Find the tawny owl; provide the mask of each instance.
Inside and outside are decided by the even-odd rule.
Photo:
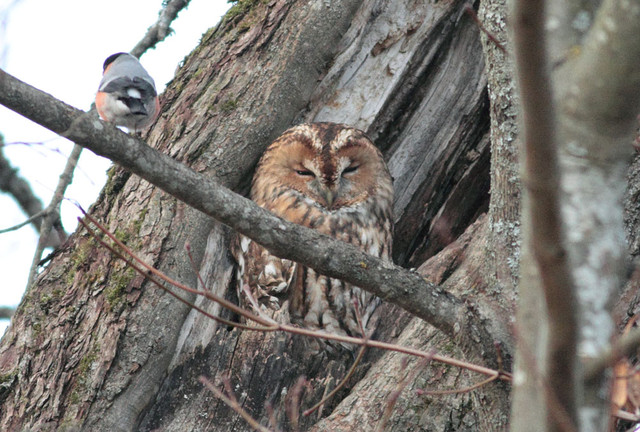
[[[251,199],[261,206],[289,221],[309,227],[357,246],[367,253],[391,261],[393,221],[392,211],[393,199],[392,179],[380,152],[362,131],[345,125],[330,123],[314,123],[296,126],[286,131],[268,147],[258,164],[252,183]],[[261,308],[270,307],[276,309],[287,303],[292,321],[306,327],[344,335],[362,336],[356,317],[354,301],[358,302],[363,326],[370,332],[367,323],[380,301],[370,293],[342,281],[317,274],[314,270],[275,256],[248,238],[239,234],[232,249],[238,264],[238,295],[242,305],[251,305],[242,287],[247,287]]]

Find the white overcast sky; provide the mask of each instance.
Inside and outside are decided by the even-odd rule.
[[[79,109],[88,110],[95,96],[105,58],[111,54],[132,49],[156,20],[163,0],[0,0],[0,67],[20,79]],[[7,143],[33,143],[9,145],[3,149],[5,154],[47,206],[72,146],[69,142],[0,106],[0,132]],[[217,24],[230,5],[224,0],[191,0],[189,7],[181,12],[172,27],[176,32],[141,57],[141,62],[153,77],[160,93],[172,78],[180,62],[198,43],[202,34]],[[17,231],[0,235],[0,305],[17,305],[22,296],[37,240],[36,233],[30,225]],[[95,200],[106,179],[106,172],[111,162],[84,150],[72,184],[67,190],[66,196],[79,202],[86,209]],[[0,228],[14,226],[27,218],[10,197],[0,193]],[[68,233],[75,231],[79,211],[70,203],[62,202],[62,221]],[[0,336],[8,323],[0,320]]]

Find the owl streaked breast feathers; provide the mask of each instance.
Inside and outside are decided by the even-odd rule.
[[[367,253],[391,261],[393,221],[393,189],[391,176],[380,152],[362,131],[345,125],[332,123],[314,123],[295,126],[286,131],[267,148],[256,169],[251,190],[251,200],[286,220],[308,227],[357,246]],[[363,325],[369,333],[372,329],[367,324],[380,300],[368,292],[337,279],[327,277],[292,261],[278,258],[247,237],[238,235],[231,250],[238,262],[238,296],[244,307],[251,307],[243,288],[248,289],[261,307],[277,308],[288,303],[292,320],[305,328],[318,329],[343,335],[362,336],[356,317],[354,301],[358,303]]]

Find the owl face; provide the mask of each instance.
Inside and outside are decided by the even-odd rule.
[[[323,208],[330,211],[353,206],[363,202],[376,193],[379,188],[391,188],[391,181],[387,169],[378,150],[361,131],[341,125],[329,123],[322,123],[310,131],[308,126],[291,128],[268,148],[257,169],[255,179],[279,179],[279,193],[285,187],[296,191],[306,199]],[[253,191],[274,190],[254,183]],[[268,197],[252,196],[255,201],[270,200],[276,197]]]

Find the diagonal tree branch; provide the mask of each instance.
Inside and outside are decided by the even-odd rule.
[[[170,24],[174,21],[180,11],[187,7],[190,1],[191,0],[169,0],[160,12],[158,20],[149,28],[144,36],[135,46],[130,52],[130,53],[139,59],[148,49],[154,48],[158,43],[163,41],[166,37],[170,35],[173,30],[170,28]]]
[[[366,254],[355,247],[321,234],[316,231],[282,220],[254,203],[153,149],[141,141],[118,130],[81,111],[74,108],[0,70],[0,103],[39,124],[119,164],[184,202],[262,244],[279,257],[295,260],[331,277],[340,278],[363,288],[427,321],[448,335],[461,337],[467,341],[466,346],[478,346],[484,352],[491,353],[494,339],[479,323],[483,321],[461,301],[434,284],[428,283],[419,275]]]

